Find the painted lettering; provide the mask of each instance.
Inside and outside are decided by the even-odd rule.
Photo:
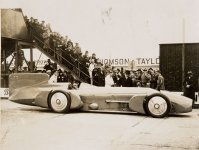
[[[112,66],[126,66],[131,65],[131,61],[133,61],[132,59],[126,58],[117,58],[115,59],[101,59],[100,62],[102,62],[104,64],[108,64]],[[159,63],[159,58],[136,58],[136,65],[141,66],[154,65],[158,65]],[[45,61],[41,62],[41,63],[45,63],[43,62]]]
[[[143,59],[142,58],[141,64],[145,64],[145,60]]]
[[[123,65],[123,59],[119,59],[119,64],[122,65]]]
[[[129,59],[125,59],[125,64],[129,64],[130,60]]]
[[[152,57],[151,59],[151,64],[155,64],[155,61],[154,63]]]
[[[104,62],[104,64],[108,64],[108,59],[105,59]]]
[[[115,59],[115,65],[118,65],[119,64],[118,59]]]
[[[114,59],[110,60],[112,59],[109,59],[109,65],[114,65]]]
[[[140,63],[140,59],[142,58],[137,58],[138,62],[139,65]]]
[[[151,58],[147,59],[146,57],[146,61],[148,65],[149,63],[149,61],[152,60]]]

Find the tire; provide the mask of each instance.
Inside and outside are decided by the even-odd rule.
[[[171,109],[171,105],[170,101],[168,97],[162,94],[158,93],[154,94],[153,94],[147,97],[144,103],[144,106],[146,113],[147,114],[155,118],[163,118],[165,117],[170,113]]]
[[[48,104],[49,108],[51,108],[54,112],[61,113],[65,113],[69,111],[70,110],[71,102],[71,98],[69,94],[65,92],[56,90],[57,91],[53,91],[49,93],[48,98]]]

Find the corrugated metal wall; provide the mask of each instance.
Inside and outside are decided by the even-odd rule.
[[[185,47],[185,72],[189,71],[189,70],[193,71],[196,76],[199,76],[199,44],[186,44]]]
[[[182,67],[183,55],[182,57],[183,48],[183,44],[160,44],[160,69],[165,79],[165,86],[167,90],[174,91],[182,91]],[[184,65],[185,77],[187,72],[187,71],[191,70],[193,72],[196,79],[196,83],[199,76],[199,43],[187,43],[185,44],[184,59]]]

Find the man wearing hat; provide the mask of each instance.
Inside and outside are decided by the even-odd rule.
[[[148,72],[146,68],[143,70],[142,76],[141,74],[141,83],[142,87],[150,87],[150,84],[151,76]]]
[[[132,83],[132,78],[130,76],[130,71],[128,70],[126,70],[124,76],[122,78],[122,82],[121,80],[122,84],[122,87],[132,87],[133,86]]]
[[[183,83],[184,90],[182,91],[184,91],[183,95],[194,100],[195,98],[195,85],[192,71],[188,71],[187,73],[187,77],[185,77],[185,79]]]
[[[164,77],[162,75],[160,70],[158,70],[156,71],[157,77],[157,85],[156,89],[160,91],[161,90],[165,90]]]
[[[51,72],[55,69],[54,68],[53,64],[50,59],[48,59],[46,64],[45,64],[44,68],[46,71],[50,70]]]

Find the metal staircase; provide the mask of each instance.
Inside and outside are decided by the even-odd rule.
[[[76,59],[71,56],[69,56],[71,60],[73,60],[72,62],[68,60],[64,56],[69,54],[66,53],[68,52],[64,50],[60,48],[58,53],[57,50],[53,49],[48,45],[46,45],[43,39],[40,34],[40,33],[35,32],[34,28],[31,26],[29,29],[31,30],[30,33],[33,43],[34,47],[35,47],[43,53],[48,57],[62,68],[67,71],[70,71],[72,75],[73,75],[75,79],[80,81],[87,82],[87,84],[89,80],[87,79],[90,79],[90,76],[81,70],[88,69],[88,68],[81,69],[83,68],[79,66],[82,66],[82,63],[80,61],[76,60],[76,64],[74,64],[75,60]],[[45,50],[44,48],[45,45]],[[79,65],[76,65],[77,64]]]

